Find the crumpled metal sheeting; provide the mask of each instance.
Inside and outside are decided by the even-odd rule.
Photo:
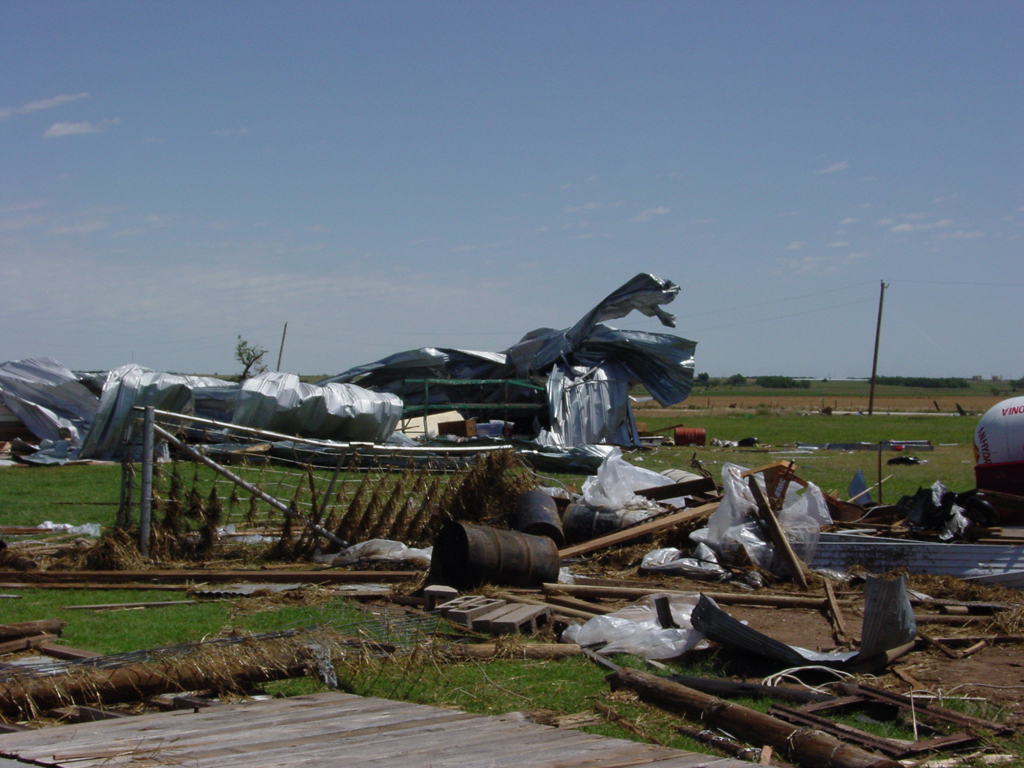
[[[604,321],[624,317],[635,310],[650,317],[656,317],[667,327],[675,327],[675,317],[661,309],[660,305],[671,302],[679,292],[679,286],[646,273],[640,273],[607,296],[593,309],[572,327],[565,330],[539,329],[531,332],[506,352],[515,365],[517,375],[522,378],[545,371],[556,362],[572,357],[580,346],[590,339],[598,324]]]
[[[320,385],[332,383],[354,383],[367,388],[383,389],[397,393],[403,379],[430,378],[470,379],[491,378],[511,378],[514,372],[503,353],[429,347],[397,353],[377,361],[352,368],[338,375],[321,380]]]
[[[718,607],[714,600],[702,594],[690,617],[693,627],[713,641],[781,662],[790,667],[818,664],[835,668],[848,667],[908,642],[916,636],[917,630],[910,602],[906,594],[905,577],[892,580],[870,577],[866,583],[864,603],[864,621],[860,651],[843,651],[821,652],[786,644],[760,632],[739,621]]]
[[[577,365],[590,366],[614,361],[627,369],[634,379],[644,385],[650,394],[662,405],[666,407],[680,402],[688,397],[691,390],[694,373],[696,342],[678,336],[640,331],[614,329],[606,326],[598,326],[587,341],[574,353],[573,360]]]
[[[891,579],[868,577],[865,583],[865,608],[861,642],[859,651],[862,658],[868,658],[874,655],[909,642],[917,636],[917,627],[912,606],[906,591],[906,576],[902,574],[897,579]]]
[[[79,453],[79,458],[108,460],[121,458],[124,449],[123,442],[136,416],[132,408],[151,406],[161,410],[187,414],[193,413],[193,390],[201,387],[214,386],[219,387],[230,386],[229,382],[211,377],[187,376],[157,372],[135,365],[126,365],[109,372],[93,425],[86,436]],[[180,423],[172,423],[169,428],[178,430]]]
[[[616,450],[616,446],[591,444],[579,445],[567,448],[549,445],[542,442],[550,435],[543,431],[536,441],[511,440],[511,445],[515,447],[517,456],[528,462],[538,471],[583,474],[590,475],[596,473],[606,458]]]
[[[193,391],[194,414],[199,417],[224,422],[232,422],[241,394],[240,385],[226,382],[224,386],[206,386]]]
[[[982,584],[997,584],[1013,588],[1024,589],[1024,546],[992,545],[961,543],[943,543],[885,538],[852,533],[822,532],[810,568],[815,569],[844,571],[854,564],[874,573],[886,573],[897,568],[905,568],[910,574],[945,574]]]
[[[302,436],[307,438],[327,440],[381,442],[393,433],[402,415],[402,401],[395,395],[384,392],[372,392],[353,384],[333,383],[319,385],[302,383],[294,373],[266,373],[249,379],[242,385],[239,403],[233,420],[235,424]]]
[[[551,443],[560,446],[584,445],[605,443],[615,445],[640,445],[639,435],[628,398],[630,379],[628,373],[620,366],[612,364],[589,369],[556,365],[547,381],[547,396],[551,422],[550,429]]]
[[[0,364],[0,399],[25,425],[37,438],[57,441],[67,438],[73,447],[79,447],[95,416],[99,402],[95,395],[79,382],[75,374],[50,357],[43,357],[9,361]]]

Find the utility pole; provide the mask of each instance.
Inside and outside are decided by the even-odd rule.
[[[874,349],[873,362],[870,386],[868,412],[869,416],[873,414],[873,405],[877,373],[877,369],[880,334],[885,290],[888,286],[881,280],[880,287],[880,292]]]
[[[279,355],[276,368],[278,372],[281,370],[281,362],[283,354],[283,350],[284,346],[288,323],[285,321],[283,329],[281,342],[279,350]]]

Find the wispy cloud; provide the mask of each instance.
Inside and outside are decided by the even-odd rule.
[[[706,218],[702,219],[698,219],[690,221],[690,224],[695,225],[708,225],[713,224],[718,222],[718,219],[714,218]]]
[[[245,127],[241,128],[235,129],[231,128],[213,131],[213,135],[226,138],[232,137],[245,136],[249,134],[249,129]]]
[[[594,202],[589,202],[583,205],[567,207],[563,209],[563,212],[568,213],[573,213],[586,210],[596,210],[604,207],[604,203]]]
[[[498,248],[506,244],[505,242],[499,242],[462,244],[449,249],[453,253],[461,253],[470,252],[483,249],[486,250]]]
[[[956,239],[977,239],[985,237],[986,233],[982,231],[964,231],[960,230],[952,233],[943,233],[939,235],[939,240]]]
[[[922,231],[948,227],[954,223],[949,219],[942,219],[932,223],[924,222],[910,222],[896,225],[891,227],[890,231],[895,232],[907,232]]]
[[[97,123],[86,121],[75,123],[62,122],[52,124],[43,134],[43,138],[55,138],[76,135],[96,133],[101,132],[110,126],[120,122],[120,118],[109,118]]]
[[[846,217],[839,223],[842,225],[848,225],[856,223],[860,220],[854,217]]]
[[[72,224],[56,226],[51,230],[55,234],[68,235],[87,234],[105,229],[109,226],[106,221],[98,219],[86,219]]]
[[[846,161],[841,161],[816,171],[813,173],[820,174],[826,174],[838,172],[850,168],[850,163]]]
[[[827,243],[827,248],[845,248],[850,246],[849,242],[845,241],[834,241]]]
[[[12,213],[31,210],[35,210],[44,207],[48,206],[48,200],[40,198],[22,202],[16,203],[0,208],[0,214]]]
[[[645,209],[628,220],[632,223],[644,223],[649,222],[656,216],[668,214],[671,210],[671,208],[662,206],[657,208]]]
[[[868,252],[852,252],[837,256],[831,256],[827,257],[810,255],[801,257],[785,258],[780,260],[782,265],[792,271],[803,273],[833,273],[838,272],[870,256]]]
[[[16,114],[24,114],[56,107],[71,102],[86,98],[90,95],[86,91],[78,94],[64,94],[45,99],[35,100],[19,107],[11,108],[0,108],[0,120],[7,119]]]
[[[786,248],[786,250],[794,251],[797,250],[801,250],[804,244],[802,241],[794,240]]]

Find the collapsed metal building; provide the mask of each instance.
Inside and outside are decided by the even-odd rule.
[[[37,463],[59,463],[70,458],[121,459],[137,407],[147,406],[239,426],[328,441],[382,443],[391,437],[403,418],[445,410],[496,421],[516,428],[514,432],[552,450],[594,445],[640,446],[640,440],[629,397],[630,388],[639,383],[664,407],[686,399],[693,380],[695,342],[674,335],[617,329],[604,323],[637,311],[674,328],[674,317],[662,308],[680,293],[678,285],[642,272],[608,295],[572,327],[565,329],[536,328],[503,353],[430,347],[398,353],[309,385],[291,373],[265,373],[237,383],[215,378],[156,372],[131,364],[100,375],[78,376],[50,357],[0,363],[0,400],[42,444]],[[204,429],[205,439],[218,439]]]
[[[528,333],[515,345],[498,353],[427,347],[399,353],[325,379],[322,383],[352,383],[377,392],[390,392],[403,398],[406,415],[447,409],[512,418],[519,433],[532,433],[542,445],[564,448],[583,445],[606,444],[632,447],[641,445],[629,398],[629,388],[640,383],[664,407],[687,398],[693,382],[695,342],[674,335],[617,329],[603,324],[608,320],[624,317],[635,310],[673,328],[676,319],[661,307],[675,299],[680,286],[642,272],[607,296],[570,329],[539,328]]]

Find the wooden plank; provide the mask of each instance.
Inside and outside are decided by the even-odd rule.
[[[718,506],[718,501],[694,508],[683,510],[654,520],[636,525],[583,543],[559,550],[559,557],[563,559],[570,558],[633,540],[647,534],[667,529],[678,524],[710,515]]]
[[[337,569],[311,570],[198,570],[90,571],[0,571],[0,581],[39,585],[54,583],[104,582],[109,583],[135,582],[196,584],[241,582],[250,583],[290,583],[337,584],[406,581],[420,576],[419,571],[348,571]]]
[[[95,658],[104,655],[99,653],[75,648],[50,642],[45,642],[36,647],[38,651],[43,654],[50,657],[65,660],[77,660],[89,658]]]
[[[125,763],[181,764],[196,768],[318,768],[343,761],[348,765],[372,764],[377,768],[407,768],[414,763],[445,768],[626,768],[641,766],[656,768],[740,768],[744,763],[540,725],[513,716],[493,717],[339,693],[327,693],[286,699],[226,705],[197,713],[186,711],[146,715],[83,725],[72,725],[0,736],[0,754],[32,759],[57,767],[102,768]]]
[[[104,604],[79,605],[63,606],[61,610],[108,610],[149,608],[197,604],[200,601],[192,600],[180,600],[176,601],[165,601],[143,602]]]
[[[756,478],[752,476],[748,478],[748,483],[756,504],[758,516],[767,530],[770,539],[783,558],[794,579],[801,590],[807,591],[809,587],[805,570],[805,566],[793,550],[772,509],[768,499],[757,483]]]

